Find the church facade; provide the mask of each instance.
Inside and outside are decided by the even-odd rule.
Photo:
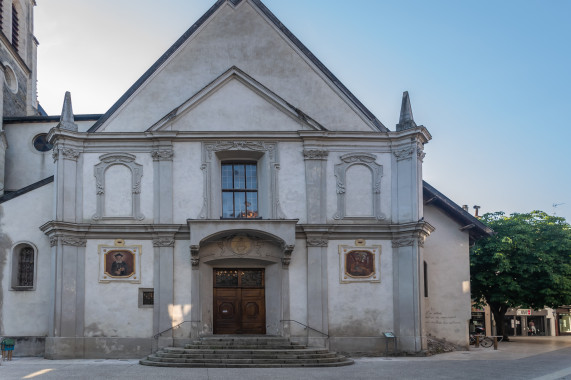
[[[17,338],[16,354],[41,354],[48,358],[142,357],[159,346],[180,345],[200,337],[216,334],[256,334],[279,335],[344,352],[383,352],[386,332],[396,335],[399,349],[406,352],[425,351],[428,335],[467,347],[470,304],[468,249],[471,241],[490,234],[490,230],[422,179],[424,146],[432,137],[426,128],[415,123],[408,93],[403,94],[400,122],[391,132],[258,0],[219,0],[103,115],[73,115],[71,97],[66,93],[61,117],[44,116],[35,99],[35,45],[31,27],[33,0],[14,0],[30,21],[24,35],[27,54],[13,48],[6,26],[2,28],[4,88],[1,164],[4,193],[0,199],[0,270],[1,276],[0,335]],[[19,65],[19,88],[13,92],[8,81],[9,69]],[[27,99],[26,107],[19,105],[14,93]],[[13,2],[2,0],[4,11]]]

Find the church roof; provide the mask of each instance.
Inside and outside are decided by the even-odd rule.
[[[235,6],[244,1],[248,1],[255,6],[287,37],[338,89],[368,120],[381,132],[387,132],[388,129],[355,97],[325,65],[315,57],[307,47],[289,31],[269,9],[259,0],[218,0],[205,14],[182,35],[151,67],[130,87],[108,111],[87,131],[90,132],[95,132],[147,81],[159,68],[164,63],[224,4],[228,2]]]
[[[477,240],[494,234],[494,231],[468,212],[463,209],[458,205],[436,189],[425,181],[423,181],[423,193],[425,205],[430,204],[438,208],[458,223],[462,225],[462,230],[467,230],[470,236],[470,240]]]

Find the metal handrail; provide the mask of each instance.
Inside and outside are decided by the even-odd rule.
[[[295,320],[282,320],[279,322],[295,322],[303,326],[307,329],[309,329],[321,334],[329,338],[329,335],[321,331],[315,329],[300,322]]]
[[[196,323],[201,321],[195,321],[189,320],[191,321],[184,321],[175,326],[171,326],[171,327],[163,331],[158,333],[153,336],[153,339],[157,339],[164,333],[169,331],[178,329],[182,324],[187,323],[191,323],[195,322]]]

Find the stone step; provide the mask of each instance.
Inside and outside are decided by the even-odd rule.
[[[337,357],[336,353],[332,352],[326,352],[319,354],[304,354],[300,355],[297,353],[291,353],[277,354],[273,352],[263,353],[239,354],[206,354],[202,353],[190,354],[174,354],[162,352],[158,352],[154,355],[161,358],[173,358],[196,359],[249,359],[247,358],[256,359],[279,359],[302,358],[308,358],[312,359]]]
[[[217,363],[232,364],[288,364],[299,363],[303,364],[320,363],[332,363],[341,361],[340,357],[320,358],[313,359],[301,358],[275,359],[255,359],[251,358],[239,359],[234,358],[230,359],[196,359],[174,358],[167,358],[150,355],[146,360],[155,362],[176,363],[198,363],[213,364]]]
[[[210,350],[227,349],[246,350],[261,349],[284,350],[293,350],[304,349],[306,346],[284,345],[256,345],[252,344],[244,345],[246,344],[236,345],[228,345],[206,344],[188,344],[183,347],[186,349],[201,349]]]
[[[350,359],[345,359],[337,362],[331,363],[284,363],[262,364],[237,364],[215,363],[179,363],[155,362],[143,359],[139,363],[142,365],[164,367],[193,368],[282,368],[305,367],[335,367],[346,366],[354,364],[354,361]]]
[[[309,348],[303,345],[294,343],[283,337],[267,336],[218,336],[204,337],[187,345],[183,348],[177,347],[166,347],[140,361],[140,364],[167,367],[208,368],[250,368],[254,367],[265,368],[292,367],[324,367],[341,366],[353,364],[353,360],[349,359],[323,348]]]
[[[270,349],[266,348],[260,349],[230,349],[226,348],[218,349],[188,349],[167,347],[162,350],[162,352],[170,354],[176,354],[180,355],[185,354],[246,354],[244,355],[253,354],[286,354],[291,353],[297,355],[326,353],[330,351],[324,348],[313,348],[291,349]]]

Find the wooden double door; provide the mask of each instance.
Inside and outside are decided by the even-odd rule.
[[[264,269],[232,269],[214,269],[214,290],[213,294],[214,304],[214,334],[266,334],[265,288]]]

